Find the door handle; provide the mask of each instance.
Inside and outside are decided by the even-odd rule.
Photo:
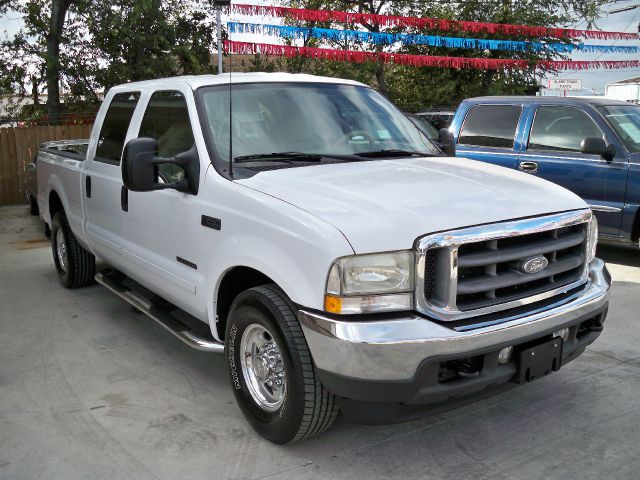
[[[91,198],[91,178],[90,176],[86,176],[85,183],[86,196],[87,198]]]
[[[538,171],[539,166],[537,162],[529,161],[524,161],[519,163],[518,169],[521,171],[529,173],[534,173]]]

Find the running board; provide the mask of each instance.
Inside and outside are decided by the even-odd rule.
[[[189,327],[169,313],[166,309],[123,283],[124,276],[112,270],[106,270],[95,275],[96,281],[140,311],[151,318],[187,345],[197,350],[209,352],[224,353],[224,344],[216,341],[212,338],[208,339],[195,334]]]

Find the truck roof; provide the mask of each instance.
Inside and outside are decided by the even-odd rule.
[[[232,72],[219,75],[189,75],[127,83],[113,87],[117,90],[129,90],[133,87],[138,88],[154,88],[161,87],[167,83],[184,83],[190,86],[194,90],[200,87],[224,84],[258,83],[279,82],[306,83],[320,83],[343,84],[365,86],[365,84],[350,80],[304,74],[293,74],[280,72],[272,73],[257,72],[253,73]]]
[[[574,97],[536,96],[486,96],[466,99],[466,101],[475,103],[484,102],[492,103],[505,102],[529,103],[564,104],[566,105],[587,104],[594,106],[609,105],[633,105],[628,102],[615,100],[604,97]]]

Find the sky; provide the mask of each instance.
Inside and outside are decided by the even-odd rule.
[[[578,71],[565,71],[558,75],[557,78],[581,79],[584,89],[596,90],[598,94],[604,94],[605,84],[633,77],[640,77],[640,68],[633,69]],[[638,33],[638,25],[640,21],[640,7],[630,11],[611,15],[600,18],[596,23],[596,27],[601,30]],[[620,54],[609,54],[583,53],[571,55],[573,60],[640,60],[640,55]],[[640,38],[634,41],[585,39],[585,43],[593,44],[623,46],[640,46]],[[640,5],[640,0],[627,0],[613,3],[612,8],[620,8],[630,5]],[[576,24],[575,28],[585,29],[587,25],[583,22]],[[594,94],[586,90],[583,94]]]
[[[583,94],[604,94],[605,84],[629,78],[640,76],[640,68],[633,69],[576,71],[562,71],[557,78],[582,79]],[[596,27],[602,30],[628,32],[637,32],[640,21],[640,7],[627,12],[609,15],[605,15],[596,22]],[[577,53],[570,57],[575,60],[637,60],[639,55],[621,54]],[[0,18],[0,32],[4,31],[11,37],[20,27],[20,18],[16,13],[10,12]],[[640,39],[633,41],[584,39],[585,43],[617,46],[632,45],[640,46]],[[231,39],[249,41],[261,41],[265,43],[277,43],[277,38],[258,38],[254,35],[250,36],[244,35],[234,35]],[[640,4],[640,0],[619,0],[611,3],[613,7],[620,8],[629,5],[635,5]],[[255,18],[240,17],[234,14],[233,20],[244,20],[250,22],[259,23],[261,19]],[[246,0],[246,3],[263,4],[271,4],[269,0]],[[572,27],[582,29],[586,28],[585,22],[579,22]],[[269,18],[264,23],[276,23],[275,19]]]

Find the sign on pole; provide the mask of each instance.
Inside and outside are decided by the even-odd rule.
[[[582,91],[582,81],[578,79],[548,79],[548,90],[560,91]]]

